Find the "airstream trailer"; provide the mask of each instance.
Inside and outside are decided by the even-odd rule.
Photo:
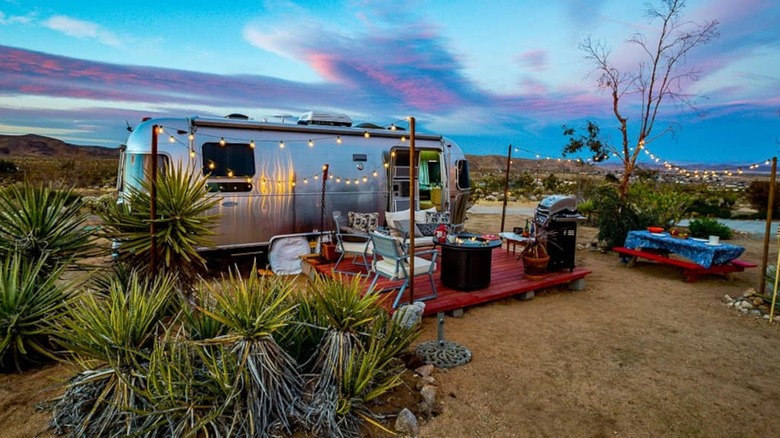
[[[236,253],[265,250],[279,236],[311,236],[332,228],[332,211],[380,212],[380,224],[385,212],[405,210],[410,207],[409,131],[368,125],[353,126],[347,115],[308,112],[295,123],[256,121],[236,114],[223,118],[196,117],[147,119],[134,128],[128,138],[121,155],[118,183],[120,198],[128,186],[137,186],[142,178],[148,178],[152,160],[152,137],[157,135],[158,165],[181,163],[194,166],[208,176],[208,185],[220,202],[213,212],[222,216],[211,246],[202,250],[220,249]],[[456,144],[439,135],[415,134],[415,160],[418,176],[414,199],[417,209],[435,207],[440,211],[449,211],[454,223],[463,223],[470,190],[468,164],[462,151]],[[323,165],[328,165],[328,177],[323,185]]]

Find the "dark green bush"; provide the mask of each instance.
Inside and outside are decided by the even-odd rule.
[[[599,229],[597,237],[602,247],[610,248],[624,244],[628,231],[636,229],[642,229],[655,224],[655,218],[636,210],[632,205],[621,202],[616,186],[607,184],[594,191],[593,201],[596,207],[594,211],[595,221]]]
[[[732,236],[732,232],[730,228],[713,218],[699,218],[691,220],[691,221],[688,227],[692,236],[697,237],[706,237],[712,235],[716,235],[723,239],[730,239]]]
[[[769,190],[770,186],[769,181],[752,181],[745,191],[745,196],[752,207],[758,211],[760,216],[766,216],[768,209]],[[777,184],[775,188],[775,195],[773,205],[773,217],[778,217],[778,213],[780,210],[780,184]]]

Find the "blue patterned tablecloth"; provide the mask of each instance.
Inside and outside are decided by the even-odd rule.
[[[689,238],[685,239],[672,237],[667,233],[651,233],[643,229],[642,231],[629,231],[624,246],[630,249],[657,249],[669,251],[689,259],[705,268],[709,268],[714,265],[721,265],[737,258],[744,252],[745,248],[736,245],[723,243],[712,245]]]

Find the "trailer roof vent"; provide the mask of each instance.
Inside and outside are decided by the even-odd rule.
[[[225,118],[229,119],[244,120],[248,120],[249,118],[248,116],[241,114],[236,113],[232,113],[225,116]]]
[[[334,126],[351,127],[352,121],[349,116],[342,114],[327,113],[321,112],[309,111],[300,116],[297,123],[301,125],[321,125]]]

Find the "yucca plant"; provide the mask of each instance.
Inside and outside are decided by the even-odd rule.
[[[11,185],[0,190],[0,251],[6,254],[17,253],[28,260],[39,260],[44,256],[48,267],[68,263],[97,255],[97,248],[94,243],[93,231],[85,226],[87,215],[83,210],[80,200],[71,189],[59,188],[25,183],[21,186]]]
[[[198,307],[197,309],[227,327],[227,334],[200,343],[207,345],[222,344],[236,356],[239,367],[234,386],[241,389],[240,395],[244,408],[232,411],[237,433],[245,436],[266,435],[279,432],[290,433],[297,414],[297,406],[301,391],[302,380],[295,360],[277,344],[275,337],[283,327],[290,323],[295,310],[289,298],[294,283],[280,277],[259,277],[254,266],[248,278],[243,279],[239,273],[231,270],[229,276],[209,289],[216,303],[213,309]]]
[[[237,357],[221,345],[200,346],[182,339],[180,334],[169,333],[155,347],[151,354],[145,392],[150,403],[150,410],[142,413],[142,419],[134,432],[137,436],[161,437],[236,436],[237,429],[232,412],[243,410],[238,395],[242,389],[234,386],[236,376],[240,372]]]
[[[45,256],[36,261],[29,260],[18,254],[12,254],[5,259],[0,266],[0,365],[6,367],[8,359],[12,359],[17,370],[21,370],[22,362],[37,362],[44,358],[53,359],[57,346],[51,340],[60,333],[57,329],[58,321],[67,311],[77,285],[75,280],[64,282],[59,280],[64,269],[63,265],[49,267],[49,262]]]
[[[197,279],[197,274],[205,268],[205,260],[197,251],[199,247],[210,245],[214,227],[220,217],[207,214],[219,201],[208,193],[206,178],[192,167],[184,168],[180,165],[168,166],[165,171],[158,174],[156,185],[156,212],[155,229],[157,270],[163,272],[175,272],[186,287],[191,286]],[[129,186],[127,195],[123,202],[112,205],[101,214],[103,236],[119,244],[118,259],[136,268],[148,270],[151,262],[152,238],[150,232],[151,182],[145,178],[139,187]]]
[[[85,291],[73,305],[66,318],[62,318],[59,328],[63,338],[61,343],[85,369],[69,383],[65,393],[55,404],[53,424],[59,433],[68,432],[73,436],[127,436],[138,427],[138,412],[149,408],[149,401],[142,390],[146,385],[149,358],[159,329],[159,323],[174,291],[174,276],[161,275],[152,280],[133,272],[128,279],[116,279],[108,284],[108,290],[97,293]]]
[[[417,328],[407,329],[395,324],[381,305],[377,294],[361,294],[366,285],[358,276],[348,280],[342,277],[316,279],[310,285],[307,292],[312,303],[314,319],[324,326],[325,333],[313,359],[305,394],[304,423],[318,435],[333,436],[357,436],[362,419],[378,426],[365,404],[394,387],[403,369],[392,363],[395,357],[408,347],[417,335]]]

